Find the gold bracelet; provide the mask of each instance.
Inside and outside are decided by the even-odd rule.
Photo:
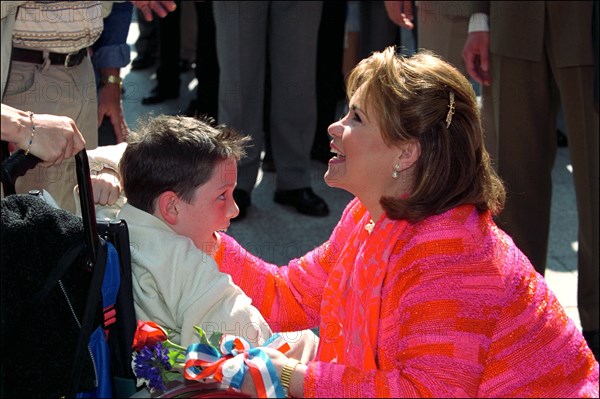
[[[283,367],[280,377],[281,384],[286,394],[286,397],[291,397],[290,390],[291,377],[298,364],[300,364],[300,361],[292,358],[289,358]]]
[[[28,114],[31,122],[31,133],[28,145],[28,148],[26,149],[24,154],[27,155],[28,155],[31,149],[32,143],[35,133],[36,129],[35,124],[33,119],[34,113],[30,111],[27,111]]]

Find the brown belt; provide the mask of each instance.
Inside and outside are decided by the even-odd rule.
[[[67,68],[79,65],[88,54],[87,48],[84,48],[76,52],[64,54],[65,53],[56,53],[50,52],[48,57],[52,65],[62,65]],[[44,63],[43,51],[18,48],[12,47],[11,60],[40,64]]]

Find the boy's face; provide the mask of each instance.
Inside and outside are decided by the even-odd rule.
[[[239,209],[233,198],[233,191],[237,183],[237,164],[235,159],[231,157],[217,163],[212,177],[204,184],[197,188],[193,199],[190,204],[181,201],[178,206],[178,213],[177,223],[171,227],[178,233],[189,237],[198,248],[211,255],[216,251],[217,243],[215,231],[220,230],[226,230],[230,224],[230,220],[239,214]]]

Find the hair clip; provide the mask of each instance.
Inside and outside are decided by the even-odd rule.
[[[450,102],[448,106],[449,108],[446,118],[446,127],[448,128],[450,125],[452,121],[452,116],[454,115],[455,111],[455,96],[454,94],[451,90],[449,94],[450,100]]]

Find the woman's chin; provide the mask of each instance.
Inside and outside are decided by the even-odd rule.
[[[343,187],[340,180],[336,175],[336,173],[332,171],[330,167],[326,172],[324,176],[324,181],[329,187],[336,188],[343,188]]]

